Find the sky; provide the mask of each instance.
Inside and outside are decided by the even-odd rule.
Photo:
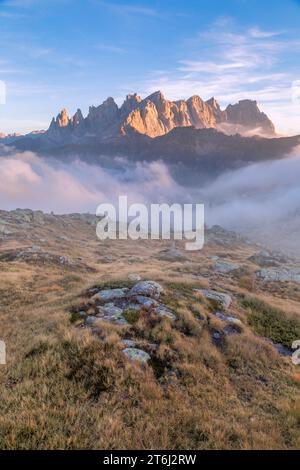
[[[98,105],[111,95],[120,105],[126,94],[136,92],[143,97],[160,88],[168,99],[187,98],[195,93],[207,100],[213,95],[223,107],[244,98],[256,99],[260,107],[274,121],[278,133],[285,135],[300,134],[300,1],[292,0],[167,0],[137,1],[121,0],[0,0],[0,133],[25,132],[47,128],[52,117],[65,107],[72,114],[80,107],[86,116],[90,105]]]

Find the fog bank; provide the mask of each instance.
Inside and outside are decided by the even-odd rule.
[[[117,203],[119,195],[127,195],[129,203],[138,202],[148,204],[165,202],[170,203],[181,202],[206,203],[206,224],[218,224],[226,228],[242,232],[252,238],[275,247],[300,252],[299,242],[300,216],[300,157],[296,155],[280,160],[256,164],[222,175],[209,185],[200,187],[182,187],[175,181],[166,165],[160,161],[148,163],[135,163],[120,159],[115,159],[115,164],[110,169],[88,164],[76,158],[72,163],[64,163],[54,159],[44,159],[31,152],[16,153],[4,147],[0,147],[0,209],[11,210],[18,207],[57,213],[86,212],[95,213],[96,207],[103,202]]]

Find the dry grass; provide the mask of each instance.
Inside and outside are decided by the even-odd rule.
[[[82,245],[80,255],[86,263],[97,269],[97,273],[73,271],[54,266],[42,267],[19,262],[1,262],[0,308],[1,312],[1,337],[7,343],[7,365],[0,367],[1,388],[0,413],[0,449],[275,449],[300,448],[300,381],[297,372],[288,359],[281,358],[271,346],[255,335],[247,325],[240,334],[226,337],[219,347],[212,342],[212,332],[223,330],[224,324],[213,315],[210,303],[194,293],[193,288],[207,287],[212,282],[214,287],[239,295],[249,284],[231,278],[195,279],[190,276],[196,263],[195,271],[199,276],[199,262],[206,271],[206,253],[200,254],[189,260],[190,266],[186,275],[178,271],[178,263],[161,262],[155,257],[163,247],[157,243],[99,244],[92,240]],[[174,325],[166,320],[143,316],[131,322],[130,337],[160,344],[150,364],[144,367],[129,362],[122,353],[121,339],[128,336],[128,329],[102,324],[102,340],[86,329],[79,328],[70,322],[70,307],[82,300],[82,291],[94,285],[126,285],[129,273],[138,272],[144,277],[162,282],[165,288],[164,302],[177,313],[178,319]],[[235,301],[230,312],[243,320],[247,319],[247,310]],[[105,255],[106,249],[118,260],[110,264],[100,263],[94,253],[99,253],[99,259]],[[75,243],[65,254],[79,256]],[[138,256],[143,262],[131,261]]]

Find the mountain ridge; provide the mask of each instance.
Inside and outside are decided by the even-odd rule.
[[[122,105],[118,106],[113,97],[109,97],[98,106],[90,106],[85,118],[79,107],[73,116],[69,116],[68,112],[64,107],[51,121],[49,128],[45,131],[34,131],[25,135],[12,134],[10,135],[0,134],[0,143],[12,143],[24,138],[34,139],[38,137],[44,141],[44,146],[54,146],[75,143],[85,138],[94,137],[101,141],[135,133],[141,134],[153,138],[165,135],[175,128],[195,127],[197,129],[206,129],[211,128],[216,129],[226,134],[257,135],[273,138],[276,134],[274,125],[267,115],[260,110],[255,100],[241,100],[235,104],[230,104],[223,111],[214,96],[205,102],[199,95],[194,95],[187,99],[182,99],[174,101],[168,100],[161,91],[157,91],[142,99],[137,93],[127,95]]]
[[[182,99],[175,101],[167,100],[161,91],[157,91],[143,99],[136,93],[127,95],[123,104],[119,107],[111,96],[98,106],[91,106],[85,119],[80,109],[70,118],[65,108],[51,122],[49,129],[45,133],[50,140],[55,141],[91,136],[96,136],[103,140],[130,133],[134,131],[155,138],[166,134],[176,127],[188,127],[192,126],[197,129],[214,128],[225,133],[237,133],[246,134],[250,132],[270,136],[275,136],[275,126],[265,113],[261,112],[256,101],[248,100],[242,100],[233,105],[229,105],[223,111],[215,98],[204,101],[196,94],[186,100]],[[227,129],[221,127],[226,125]]]
[[[71,161],[77,158],[92,164],[113,166],[119,157],[125,161],[152,161],[161,160],[172,167],[172,173],[179,182],[206,181],[224,172],[262,161],[279,159],[283,158],[300,145],[300,136],[282,137],[276,136],[274,125],[264,113],[260,111],[255,101],[244,100],[235,105],[230,105],[223,111],[214,97],[205,102],[198,96],[194,95],[187,100],[169,101],[158,91],[143,99],[135,93],[127,96],[120,108],[110,96],[100,106],[91,106],[85,118],[79,108],[71,118],[65,108],[52,120],[48,130],[43,132],[34,132],[25,136],[0,140],[3,144],[21,151],[33,151],[45,156],[54,156],[64,161]],[[268,137],[257,135],[255,131],[259,125],[264,127]],[[243,136],[241,129],[247,130]]]

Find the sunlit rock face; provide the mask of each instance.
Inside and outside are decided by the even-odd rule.
[[[198,129],[213,128],[221,130],[226,133],[254,133],[270,135],[275,135],[274,125],[264,113],[260,111],[255,101],[244,100],[234,105],[230,105],[223,111],[214,97],[204,102],[199,96],[195,95],[186,100],[171,101],[166,98],[160,90],[143,99],[135,93],[128,95],[120,108],[110,96],[99,106],[90,106],[88,115],[85,119],[79,109],[71,119],[64,108],[53,120],[47,132],[48,136],[57,140],[65,138],[68,133],[78,137],[83,136],[94,136],[101,139],[105,139],[123,135],[130,135],[133,131],[154,138],[166,134],[175,128],[192,126]]]

